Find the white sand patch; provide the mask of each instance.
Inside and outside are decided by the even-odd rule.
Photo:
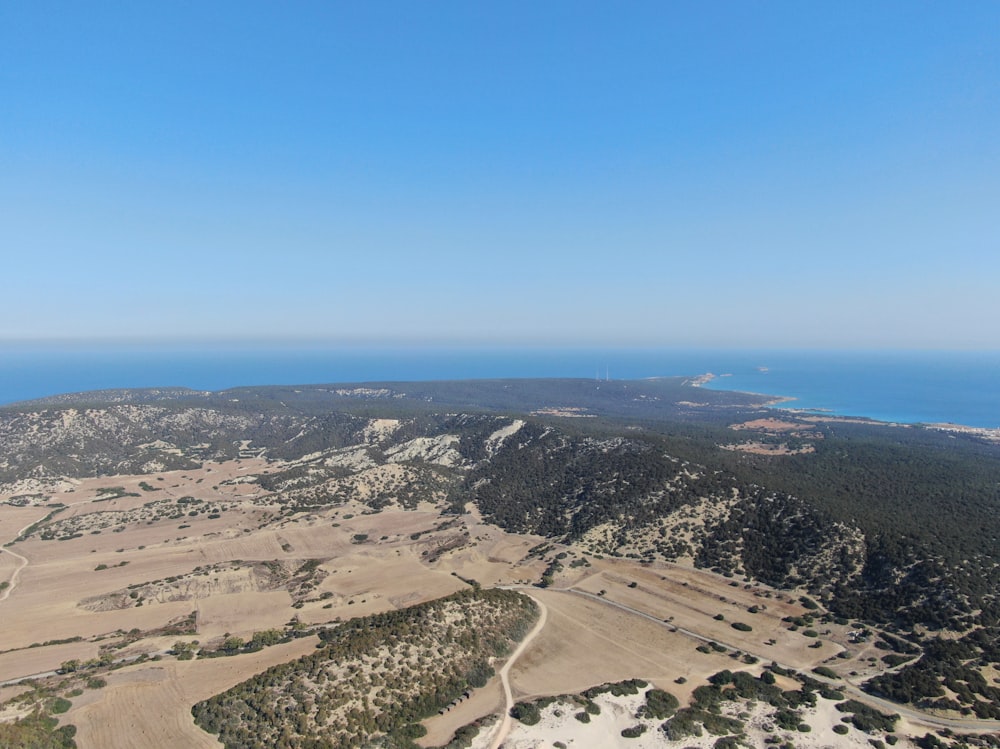
[[[455,466],[461,463],[462,459],[455,447],[458,443],[460,438],[456,435],[445,434],[437,437],[419,437],[385,451],[389,462],[398,463],[412,461],[420,461],[447,466]]]
[[[592,747],[642,749],[711,749],[721,737],[702,730],[702,736],[690,736],[671,741],[659,727],[666,721],[636,716],[645,701],[645,689],[638,694],[618,697],[606,693],[593,700],[600,708],[600,714],[591,715],[587,724],[574,717],[585,710],[570,698],[559,701],[542,709],[540,722],[530,727],[516,721],[504,744],[505,749],[546,749],[560,742],[568,748],[587,749]],[[819,699],[817,707],[801,709],[803,722],[812,728],[808,732],[783,730],[775,726],[770,718],[776,709],[764,703],[723,703],[722,714],[731,717],[738,717],[745,722],[745,734],[741,745],[762,749],[774,746],[766,741],[771,736],[780,737],[781,743],[790,742],[798,749],[829,749],[870,747],[869,738],[881,738],[884,742],[884,735],[872,736],[849,726],[847,734],[834,733],[833,726],[840,724],[844,714],[835,709],[835,701]],[[633,738],[622,736],[622,731],[640,725],[646,728],[640,736]],[[901,735],[896,746],[902,749],[912,749],[916,744]],[[474,749],[485,747],[485,730],[473,744]]]
[[[370,422],[362,431],[363,436],[368,443],[377,443],[382,441],[389,437],[399,429],[402,421],[395,419],[372,419]]]
[[[524,420],[516,419],[509,425],[494,432],[486,439],[485,446],[487,451],[491,456],[495,454],[509,437],[518,432],[525,424]]]
[[[360,471],[376,467],[378,464],[371,458],[366,447],[360,446],[354,446],[337,450],[327,456],[323,463],[327,466],[346,468],[355,471]]]

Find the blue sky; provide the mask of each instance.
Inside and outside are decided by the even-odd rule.
[[[0,5],[0,245],[3,249],[0,339],[322,339],[345,341],[828,347],[1000,347],[1000,3],[678,2],[55,3],[43,1]]]

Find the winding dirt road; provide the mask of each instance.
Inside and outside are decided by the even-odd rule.
[[[16,552],[4,547],[0,547],[0,551],[8,553],[19,560],[19,565],[14,571],[9,581],[9,583],[0,594],[0,602],[5,601],[17,586],[19,577],[21,572],[28,564],[28,559]],[[18,538],[37,521],[29,523],[19,530],[15,537]]]
[[[0,602],[5,601],[13,591],[17,585],[20,574],[29,563],[27,558],[5,547],[0,547],[0,552],[6,552],[20,561],[19,566],[16,568],[9,581],[9,585],[2,591],[0,591]],[[90,504],[100,500],[95,497],[68,503],[64,503],[63,508],[69,508],[84,504]],[[22,527],[14,536],[14,540],[19,539],[23,533],[27,531],[30,527],[45,520],[45,517],[31,522]]]
[[[510,713],[511,709],[514,705],[513,697],[509,679],[509,673],[512,666],[531,642],[541,631],[545,625],[548,615],[548,610],[544,603],[529,594],[540,610],[539,618],[534,627],[522,641],[501,669],[500,675],[505,697],[505,707],[503,717],[490,744],[490,749],[499,749],[511,729],[512,721]]]

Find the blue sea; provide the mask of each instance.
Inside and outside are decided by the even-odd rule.
[[[1000,352],[911,352],[676,349],[413,346],[253,345],[54,345],[0,344],[0,404],[64,393],[103,389],[182,386],[205,391],[252,385],[527,377],[566,377],[626,379],[713,373],[718,376],[705,387],[795,398],[781,406],[906,423],[948,422],[990,428],[1000,427]]]

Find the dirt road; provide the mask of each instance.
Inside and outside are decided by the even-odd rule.
[[[534,627],[522,641],[499,672],[505,696],[505,707],[503,717],[490,744],[490,749],[499,749],[510,731],[512,719],[510,713],[514,703],[509,677],[510,669],[530,643],[544,628],[548,615],[547,607],[539,599],[529,595],[540,609],[539,618]]]

